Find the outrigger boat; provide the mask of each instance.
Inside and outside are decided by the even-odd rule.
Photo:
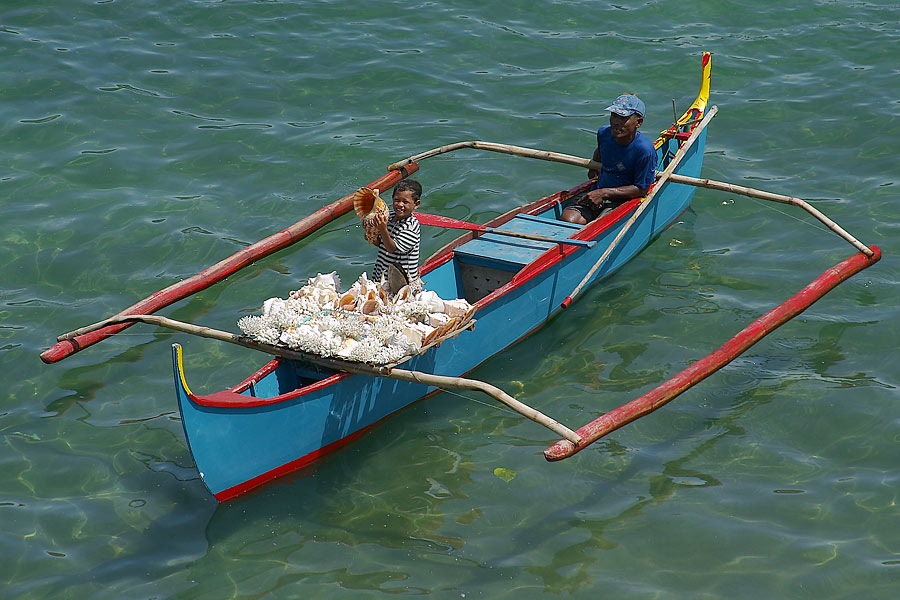
[[[285,230],[250,247],[190,279],[160,292],[107,320],[60,337],[60,342],[41,355],[45,362],[55,362],[140,320],[261,350],[276,357],[236,386],[212,394],[193,393],[184,372],[181,345],[172,345],[176,393],[187,442],[203,482],[216,498],[225,501],[302,467],[362,435],[375,424],[409,404],[448,388],[482,390],[564,438],[544,452],[548,461],[569,457],[605,434],[661,406],[730,361],[777,326],[790,319],[849,276],[880,259],[880,251],[866,247],[801,200],[699,179],[708,124],[718,110],[708,105],[710,85],[710,55],[703,52],[701,88],[694,102],[655,142],[661,172],[647,196],[627,202],[583,227],[559,220],[564,207],[593,183],[588,181],[514,209],[480,226],[419,214],[421,223],[472,229],[434,254],[420,268],[425,285],[443,298],[464,298],[475,306],[474,316],[462,327],[422,348],[419,353],[387,365],[373,365],[321,357],[147,314],[220,280],[251,262],[287,246],[350,210],[351,194]],[[460,377],[541,327],[572,302],[583,289],[615,273],[687,210],[696,187],[707,187],[802,206],[856,247],[860,252],[825,273],[796,296],[755,322],[717,351],[644,396],[574,431],[486,383]],[[387,167],[389,173],[366,186],[384,191],[419,169],[419,161],[465,147],[589,167],[599,166],[592,161],[562,154],[487,142],[462,142],[416,155]]]

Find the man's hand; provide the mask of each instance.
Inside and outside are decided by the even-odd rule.
[[[601,189],[592,190],[586,193],[584,197],[589,201],[596,206],[601,206],[609,197],[609,193],[612,188],[599,188]]]
[[[583,197],[597,206],[607,203],[617,204],[633,198],[642,197],[647,194],[647,190],[633,185],[619,187],[601,188],[587,192]]]

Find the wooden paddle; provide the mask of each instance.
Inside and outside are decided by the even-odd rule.
[[[586,247],[591,248],[597,243],[594,241],[587,241],[564,238],[560,239],[533,234],[501,230],[486,226],[467,222],[443,216],[425,213],[415,212],[413,214],[421,224],[441,227],[476,231],[501,235],[518,238],[560,244],[566,244]]]

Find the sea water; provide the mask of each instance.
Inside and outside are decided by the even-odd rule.
[[[4,79],[0,94],[4,149],[0,178],[0,354],[6,390],[0,399],[0,597],[26,599],[381,598],[390,593],[442,598],[895,598],[900,588],[900,397],[897,392],[898,168],[898,6],[888,2],[505,2],[68,1],[4,2],[0,27]],[[557,436],[475,393],[443,393],[397,413],[358,441],[311,467],[235,501],[218,505],[204,489],[188,451],[175,405],[169,347],[181,342],[191,388],[208,393],[235,383],[267,361],[265,356],[141,324],[53,366],[37,358],[60,334],[99,320],[234,253],[382,175],[387,164],[434,147],[474,138],[589,157],[610,101],[622,92],[637,92],[649,107],[642,130],[654,138],[697,95],[702,50],[713,52],[711,103],[721,109],[709,128],[703,176],[806,199],[865,243],[879,245],[885,256],[677,400],[561,463],[545,463],[541,453]],[[699,189],[690,210],[639,256],[526,341],[492,358],[473,373],[574,428],[656,387],[855,250],[795,208]],[[351,214],[301,242],[160,313],[235,332],[237,320],[319,272],[336,271],[348,282],[372,266],[374,256]],[[422,162],[423,210],[476,222],[584,180],[582,168],[465,150]],[[427,257],[459,232],[424,227],[422,253]]]

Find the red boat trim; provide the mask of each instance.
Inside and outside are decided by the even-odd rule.
[[[352,373],[340,372],[321,380],[286,393],[266,398],[243,395],[232,390],[226,390],[206,395],[196,395],[187,390],[186,391],[191,401],[201,406],[216,408],[252,408],[270,405],[293,399],[322,389],[345,379],[353,375]]]
[[[231,392],[239,393],[249,388],[252,383],[256,383],[262,379],[265,376],[276,370],[281,362],[281,358],[275,358],[273,359],[243,381],[230,389]]]
[[[603,436],[659,408],[726,365],[774,330],[801,313],[835,287],[853,275],[877,262],[881,257],[881,250],[876,246],[870,246],[874,253],[871,258],[862,253],[854,254],[826,271],[793,296],[754,321],[715,351],[694,363],[651,391],[611,411],[579,428],[576,433],[584,440],[577,446],[566,440],[562,440],[544,450],[545,459],[555,461],[570,457]]]
[[[215,498],[220,501],[226,501],[234,498],[275,479],[305,467],[316,460],[359,438],[380,422],[380,420],[375,423],[308,454],[230,488],[214,494]]]
[[[423,265],[419,272],[423,275],[443,264],[450,261],[453,256],[453,252],[447,252],[440,255],[436,255],[430,258]]]
[[[298,459],[288,462],[283,465],[235,486],[213,494],[218,501],[226,501],[246,493],[275,479],[301,469],[330,453],[354,441],[371,430],[393,414],[393,412],[360,430],[323,447]],[[437,389],[424,395],[419,400],[427,399],[441,392],[443,390]],[[541,327],[538,326],[526,335],[529,335]],[[479,364],[462,376],[478,368]],[[352,374],[347,373],[339,375],[351,376]]]
[[[476,306],[480,308],[511,292],[520,286],[554,266],[579,249],[578,247],[561,245],[556,248],[551,248],[518,272],[509,283],[497,289],[477,302]],[[640,204],[640,199],[634,199],[623,204],[608,214],[588,224],[580,231],[571,237],[575,239],[591,240],[607,229],[623,219]]]

